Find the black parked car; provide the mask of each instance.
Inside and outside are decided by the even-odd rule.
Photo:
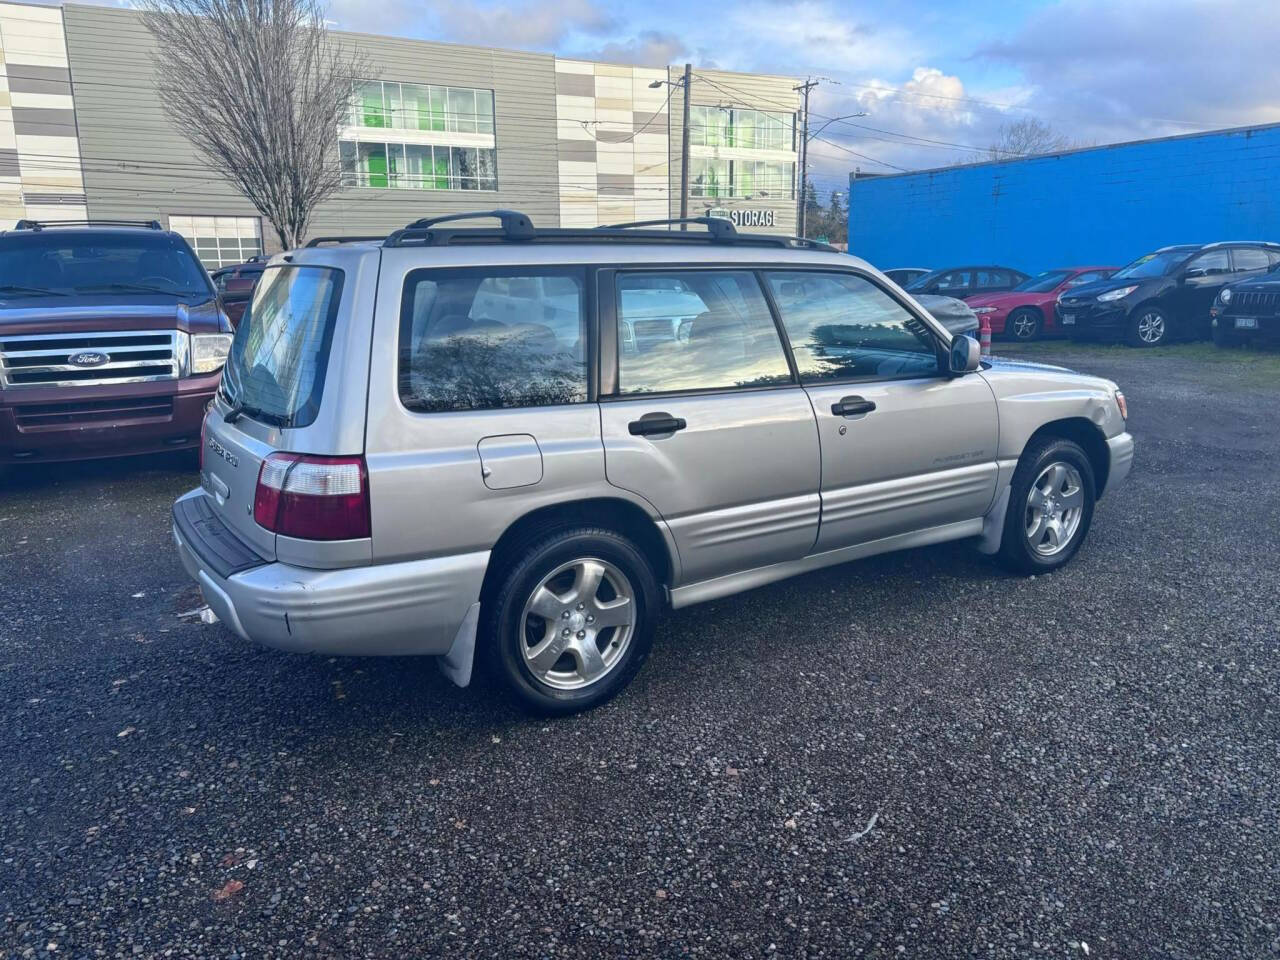
[[[1074,339],[1102,339],[1124,341],[1136,346],[1155,346],[1176,339],[1202,339],[1210,336],[1210,307],[1225,284],[1263,274],[1280,261],[1280,244],[1257,242],[1222,242],[1205,245],[1181,245],[1166,247],[1138,259],[1102,281],[1081,285],[1060,296],[1056,307],[1061,328]]]
[[[1268,272],[1225,286],[1218,294],[1210,310],[1213,342],[1224,347],[1236,346],[1248,342],[1263,342],[1280,345],[1280,262]]]
[[[917,279],[931,272],[929,268],[915,267],[907,267],[903,268],[893,268],[884,271],[885,275],[895,283],[904,288]]]
[[[912,281],[904,289],[913,294],[927,294],[947,296],[963,300],[973,296],[1009,290],[1030,278],[1026,273],[1007,267],[990,265],[955,267],[935,270]]]

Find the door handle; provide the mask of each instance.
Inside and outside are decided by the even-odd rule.
[[[865,400],[862,396],[848,396],[831,405],[831,412],[837,416],[848,417],[871,412],[876,409],[876,402]]]
[[[640,419],[628,423],[629,434],[636,436],[643,436],[673,433],[686,428],[687,423],[684,418],[674,417],[666,413],[652,413],[643,415]]]

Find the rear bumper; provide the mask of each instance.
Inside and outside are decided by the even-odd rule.
[[[1111,489],[1117,484],[1127,478],[1131,471],[1134,457],[1134,439],[1130,433],[1125,432],[1107,440],[1110,457],[1110,465],[1107,482],[1104,492]]]
[[[452,649],[479,595],[489,557],[488,550],[453,556],[331,570],[309,569],[282,563],[236,557],[237,572],[224,576],[216,571],[228,569],[227,552],[205,526],[192,526],[177,515],[185,501],[205,495],[196,489],[176,502],[173,535],[183,565],[200,586],[207,603],[223,622],[244,639],[287,651],[359,656],[444,655]]]
[[[0,398],[0,464],[65,461],[141,454],[198,447],[205,408],[218,387],[220,373],[157,383],[140,383],[82,388],[35,388],[6,391]]]

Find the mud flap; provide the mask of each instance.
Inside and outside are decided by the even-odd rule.
[[[480,603],[476,602],[470,606],[448,652],[437,658],[438,665],[446,677],[459,687],[464,688],[469,685],[473,667]]]
[[[999,552],[1002,542],[1003,531],[1011,494],[1011,485],[1006,482],[995,502],[983,519],[982,533],[977,543],[978,552],[988,555],[993,555]]]

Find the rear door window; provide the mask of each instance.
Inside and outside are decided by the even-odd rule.
[[[620,395],[761,387],[792,382],[790,370],[778,331],[755,276],[748,271],[714,270],[655,273],[620,273],[617,278],[617,303],[619,332],[618,389]]]
[[[1271,261],[1264,249],[1255,247],[1240,247],[1232,250],[1232,259],[1235,272],[1244,272],[1268,269]]]
[[[292,265],[267,268],[257,286],[249,311],[236,330],[223,378],[223,391],[230,403],[241,406],[246,414],[262,421],[286,427],[303,427],[311,424],[318,413],[343,284],[343,271],[325,267]]]
[[[863,277],[851,274],[769,273],[768,280],[793,351],[802,384],[853,379],[890,379],[938,375],[939,369],[937,346],[928,327],[885,291]]]
[[[527,407],[585,402],[587,398],[587,366],[585,314],[585,271],[580,268],[480,268],[453,270],[424,269],[411,272],[406,279],[402,301],[400,333],[399,392],[404,407],[419,413]]]

